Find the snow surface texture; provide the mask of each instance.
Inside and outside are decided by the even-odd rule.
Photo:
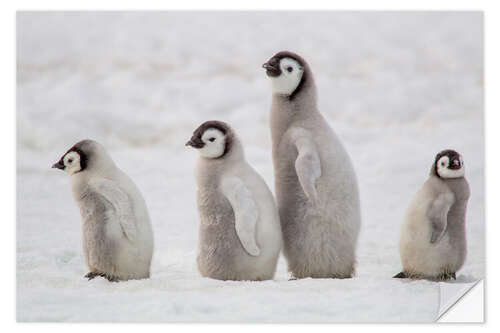
[[[232,322],[369,322],[432,321],[437,317],[439,304],[439,283],[391,279],[401,269],[398,251],[399,232],[408,202],[427,177],[436,152],[451,147],[463,154],[471,190],[467,222],[468,258],[457,279],[468,283],[484,276],[484,173],[482,13],[413,12],[175,12],[21,13],[17,17],[17,317],[19,321]],[[293,50],[308,60],[316,77],[320,109],[341,138],[354,161],[360,187],[363,219],[358,248],[357,277],[343,280],[313,279],[289,281],[285,260],[281,257],[274,282],[223,282],[200,277],[196,269],[197,227],[194,170],[198,153],[183,146],[199,123],[211,119],[225,120],[237,130],[245,146],[247,158],[273,190],[273,175],[268,124],[271,90],[261,65],[279,50]],[[70,195],[68,175],[49,167],[76,141],[90,137],[105,145],[118,165],[135,180],[147,201],[156,235],[151,279],[116,284],[97,278],[88,282],[82,277],[87,272],[82,254],[80,215]]]

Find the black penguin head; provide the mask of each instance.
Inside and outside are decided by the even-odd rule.
[[[201,156],[210,159],[216,159],[224,157],[228,153],[230,152],[234,138],[233,130],[224,122],[212,120],[213,121],[207,121],[200,125],[193,133],[192,137],[186,144],[186,146],[190,146],[198,150]]]
[[[261,66],[266,69],[266,74],[271,80],[273,92],[275,94],[282,95],[290,98],[291,99],[299,93],[308,77],[307,68],[307,64],[303,58],[296,54],[288,51],[281,51],[276,54]]]
[[[442,151],[436,155],[434,163],[434,171],[435,175],[441,178],[447,179],[448,178],[456,178],[463,177],[465,172],[464,168],[464,164],[462,158],[459,153],[453,150],[448,149]]]

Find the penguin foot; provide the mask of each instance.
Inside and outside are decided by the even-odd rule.
[[[102,274],[97,272],[90,272],[88,273],[83,277],[86,278],[89,280],[91,280],[98,276],[102,276]]]
[[[403,272],[401,272],[393,276],[393,278],[408,278],[408,276]]]
[[[443,273],[437,277],[437,280],[441,281],[445,281],[453,279],[456,280],[456,273]]]
[[[96,277],[102,277],[107,279],[108,281],[113,282],[119,282],[119,279],[116,277],[110,276],[104,273],[94,272],[90,272],[83,276],[89,280],[89,281],[95,278]]]
[[[110,282],[119,282],[119,279],[116,277],[110,276],[103,274],[103,278],[104,277]]]

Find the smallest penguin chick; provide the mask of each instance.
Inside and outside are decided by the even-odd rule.
[[[273,278],[281,247],[281,230],[278,214],[273,196],[264,181],[246,161],[242,144],[232,128],[228,124],[218,121],[207,121],[197,128],[186,145],[196,149],[200,155],[197,168],[197,201],[200,220],[197,265],[202,276],[223,280],[265,280]]]
[[[67,151],[53,167],[64,171],[70,175],[73,198],[79,208],[82,219],[83,243],[84,256],[90,272],[84,276],[90,280],[98,276],[104,277],[112,282],[123,280],[148,278],[150,274],[150,266],[153,250],[153,234],[146,204],[140,192],[130,178],[118,168],[103,147],[97,142],[90,140],[84,140],[77,143]]]
[[[399,248],[403,271],[393,278],[405,278],[439,280],[456,279],[456,273],[464,264],[466,257],[466,244],[465,223],[467,203],[470,195],[469,185],[465,177],[464,163],[460,154],[453,150],[444,150],[437,155],[431,169],[430,175],[428,179],[417,193],[407,211],[405,222],[402,228]]]

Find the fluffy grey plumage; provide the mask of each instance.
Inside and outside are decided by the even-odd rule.
[[[86,276],[90,279],[96,276],[103,276],[112,281],[147,278],[150,274],[150,266],[153,250],[153,235],[147,208],[142,196],[132,180],[117,167],[102,146],[95,141],[85,140],[79,142],[66,152],[53,167],[61,169],[69,173],[71,177],[71,186],[73,197],[79,208],[82,217],[83,247],[85,258],[90,271]]]
[[[265,280],[273,278],[281,247],[281,232],[278,214],[273,197],[264,181],[245,160],[243,148],[238,138],[230,127],[223,122],[211,121],[203,124],[195,131],[192,138],[187,144],[199,150],[201,155],[196,170],[198,192],[197,198],[200,221],[199,227],[198,268],[202,276],[223,280]]]
[[[273,91],[271,115],[272,150],[275,175],[275,186],[284,241],[284,254],[288,262],[288,268],[296,278],[312,277],[317,278],[348,278],[354,274],[356,257],[355,253],[360,226],[360,207],[358,189],[355,173],[349,157],[342,144],[317,108],[315,83],[312,72],[305,60],[293,53],[284,51],[277,54],[263,65],[272,81]]]
[[[446,150],[437,155],[428,179],[417,193],[409,207],[401,233],[400,246],[400,254],[404,272],[395,277],[424,278],[442,280],[454,278],[456,273],[464,264],[466,257],[466,245],[465,222],[467,204],[470,194],[469,185],[463,174],[463,163],[459,154],[451,150]]]

